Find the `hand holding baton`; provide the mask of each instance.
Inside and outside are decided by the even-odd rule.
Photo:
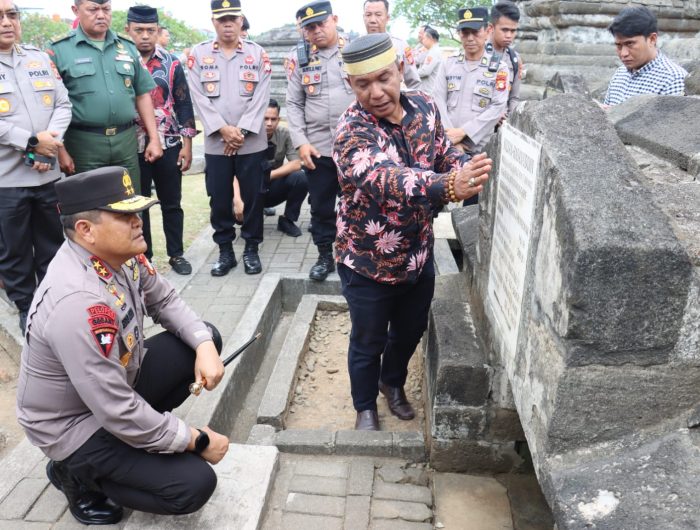
[[[223,361],[224,368],[228,365],[234,360],[242,353],[254,342],[261,336],[260,331],[239,348],[235,351]],[[203,377],[201,381],[196,381],[189,385],[189,389],[190,393],[196,396],[200,395],[201,391],[202,391],[206,384],[206,379]]]

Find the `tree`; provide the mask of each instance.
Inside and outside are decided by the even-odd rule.
[[[473,0],[466,6],[464,0],[395,0],[393,3],[393,16],[402,16],[411,23],[412,28],[416,28],[420,25],[428,24],[437,29],[448,32],[452,39],[459,41],[458,35],[456,33],[457,18],[458,10],[465,7],[473,7],[478,5],[489,6],[493,4],[492,0]]]
[[[169,47],[173,49],[182,50],[200,42],[206,40],[207,36],[201,31],[191,28],[184,22],[176,19],[168,15],[160,8],[158,11],[160,25],[168,28],[171,37]],[[123,33],[126,25],[127,11],[113,11],[111,28],[116,32]]]
[[[67,22],[59,20],[55,20],[49,17],[34,13],[22,17],[22,42],[33,45],[43,50],[47,48],[51,41],[66,34],[71,29]]]

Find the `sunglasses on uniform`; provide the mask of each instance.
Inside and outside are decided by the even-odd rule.
[[[20,14],[19,10],[13,9],[12,10],[2,11],[0,11],[0,21],[2,21],[6,16],[9,21],[15,21],[19,20]]]

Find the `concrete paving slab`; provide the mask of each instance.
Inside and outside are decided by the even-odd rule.
[[[238,530],[257,530],[261,523],[278,464],[278,451],[275,447],[231,444],[227,455],[218,465],[214,466],[218,479],[218,485],[211,499],[199,512],[185,516],[159,516],[135,511],[125,526],[125,530],[172,529],[212,528]]]
[[[436,525],[441,524],[440,528],[448,530],[513,530],[510,508],[506,488],[493,478],[446,473],[434,473],[433,482],[435,505],[435,519]]]

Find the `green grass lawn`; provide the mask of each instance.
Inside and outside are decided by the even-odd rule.
[[[204,173],[190,175],[183,175],[182,188],[182,205],[184,212],[184,248],[187,249],[197,236],[209,223],[209,199],[206,194],[204,178]],[[159,204],[150,209],[151,227],[153,246],[154,263],[160,272],[164,273],[170,270],[166,249],[165,238],[162,226],[162,216]]]

